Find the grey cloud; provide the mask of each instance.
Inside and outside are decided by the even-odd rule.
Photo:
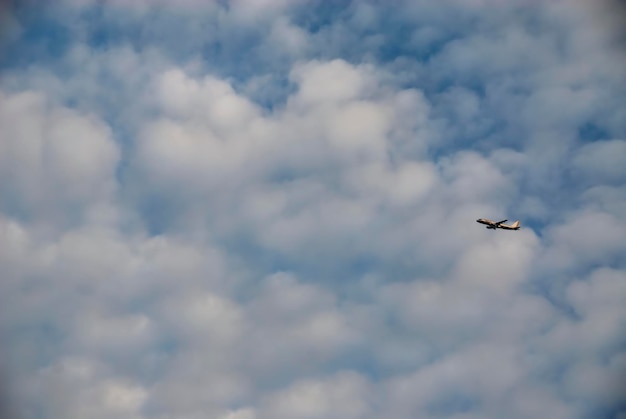
[[[334,376],[320,380],[304,380],[295,382],[287,389],[269,397],[264,401],[259,417],[264,418],[359,418],[370,417],[375,396],[371,384],[363,377],[351,372],[339,372]]]
[[[0,114],[5,127],[0,142],[0,160],[2,164],[2,180],[0,184],[0,191],[3,201],[3,211],[24,217],[31,222],[47,224],[50,229],[55,222],[59,227],[66,226],[79,217],[97,223],[107,223],[116,219],[116,209],[111,206],[111,200],[118,186],[113,173],[120,158],[120,149],[113,140],[110,129],[93,115],[82,115],[73,110],[49,104],[43,95],[31,91],[15,95],[3,95],[3,105]]]
[[[622,140],[610,140],[586,144],[579,149],[573,160],[574,170],[578,172],[581,180],[584,184],[586,179],[590,179],[594,182],[601,182],[604,184],[618,184],[623,183],[626,178],[626,171],[623,167],[623,162],[626,161],[626,141]]]

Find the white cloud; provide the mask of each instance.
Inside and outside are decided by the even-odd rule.
[[[454,196],[451,198],[458,202],[477,202],[496,199],[501,202],[506,197],[510,189],[514,184],[501,173],[501,172],[492,162],[473,152],[462,152],[455,155],[451,158],[442,159],[441,164],[442,176],[444,180],[450,182],[450,185],[446,192]]]
[[[199,82],[190,78],[179,69],[174,69],[164,73],[155,84],[159,102],[163,107],[168,115],[192,119],[197,121],[206,119],[207,126],[223,131],[229,132],[246,123],[251,119],[257,116],[259,112],[254,105],[245,98],[236,94],[228,83],[212,77],[206,77]]]
[[[538,245],[536,236],[532,233],[524,231],[517,235],[513,241],[510,237],[494,237],[486,243],[475,245],[459,258],[455,270],[454,277],[463,283],[481,285],[489,284],[489,288],[493,290],[502,288],[508,289],[517,285],[526,279],[532,262],[537,257]]]
[[[622,238],[626,231],[626,227],[621,220],[602,212],[585,211],[579,214],[573,215],[570,220],[549,230],[551,240],[553,244],[548,251],[547,257],[552,259],[551,264],[563,268],[573,268],[592,265],[596,263],[608,264],[624,252],[624,244]]]
[[[356,150],[362,149],[378,155],[385,152],[385,135],[388,130],[388,120],[383,109],[374,105],[362,102],[350,104],[343,109],[337,110],[332,117],[329,136],[332,145],[341,149]],[[363,124],[362,121],[367,121],[367,124]]]
[[[86,317],[80,320],[81,326],[84,330],[82,334],[86,339],[87,344],[93,344],[97,346],[110,344],[126,346],[136,340],[142,340],[142,335],[149,333],[150,321],[145,315],[130,315],[114,318],[107,318],[97,314],[88,314]]]
[[[316,62],[306,63],[295,67],[290,76],[295,81],[299,83],[299,90],[294,100],[300,106],[314,105],[322,105],[328,102],[342,102],[356,99],[366,92],[368,81],[367,74],[342,60],[334,60],[328,63]]]
[[[171,320],[174,329],[185,335],[185,340],[193,340],[197,339],[209,342],[211,346],[217,347],[223,345],[229,346],[238,341],[244,331],[243,316],[236,304],[212,294],[196,294],[179,298],[167,308],[167,315]]]
[[[270,19],[278,15],[292,5],[299,3],[299,0],[236,0],[231,3],[232,12],[235,18],[242,21],[245,24],[251,24],[258,23],[259,20]]]
[[[306,54],[308,47],[308,38],[306,32],[300,28],[292,24],[287,19],[279,18],[274,20],[270,34],[268,37],[268,43],[273,48],[281,47],[280,49],[285,51],[292,56],[298,57]]]
[[[254,419],[257,417],[254,410],[252,409],[246,408],[242,408],[244,409],[238,409],[234,411],[231,411],[225,415],[220,418],[221,419]]]
[[[68,213],[89,217],[96,222],[107,222],[109,217],[115,217],[115,210],[108,207],[117,187],[115,170],[120,157],[119,148],[111,137],[111,132],[97,117],[80,114],[69,109],[49,104],[40,93],[25,92],[14,95],[2,95],[2,105],[0,109],[0,119],[5,128],[0,139],[0,161],[1,171],[0,192],[6,205],[10,203],[17,208],[13,211],[23,212],[36,221],[65,223],[69,221]]]
[[[354,332],[350,329],[349,319],[341,310],[332,294],[318,287],[301,283],[289,274],[279,273],[263,280],[262,288],[256,300],[250,303],[247,311],[250,327],[246,341],[249,346],[244,350],[251,355],[247,361],[254,372],[262,377],[266,376],[287,374],[293,376],[305,371],[311,371],[317,366],[346,351],[356,337]]]
[[[37,408],[45,410],[48,414],[70,418],[78,418],[86,416],[97,418],[105,418],[113,415],[117,417],[133,419],[141,417],[140,410],[147,397],[146,390],[126,379],[109,379],[100,365],[84,358],[64,358],[54,365],[39,372],[36,377],[31,377],[29,390],[35,392],[30,395],[34,398]],[[37,409],[25,412],[29,416],[37,414]]]
[[[261,411],[261,418],[308,418],[362,418],[370,415],[373,394],[370,385],[367,380],[355,373],[349,372],[339,372],[335,376],[320,380],[304,380],[293,383],[290,387],[267,398]]]

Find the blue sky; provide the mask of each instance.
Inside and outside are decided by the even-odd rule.
[[[215,418],[220,419],[377,418],[621,418],[626,416],[626,263],[626,135],[624,9],[618,2],[457,0],[356,1],[252,0],[224,1],[66,0],[47,5],[24,1],[2,11],[0,99],[0,385],[2,408],[19,418]],[[489,231],[474,221],[481,218],[521,220],[520,231]]]

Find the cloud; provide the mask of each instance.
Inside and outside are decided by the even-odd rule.
[[[626,157],[626,141],[622,140],[612,140],[608,141],[596,142],[585,145],[578,150],[578,154],[574,159],[573,165],[576,171],[580,173],[579,175],[582,179],[589,178],[596,180],[600,179],[603,184],[619,183],[623,183],[625,174],[621,164]]]
[[[346,372],[340,372],[336,375],[325,380],[306,380],[297,382],[287,389],[268,398],[262,409],[260,417],[265,418],[337,418],[341,417],[348,418],[359,418],[369,414],[371,409],[368,401],[372,399],[371,387],[365,379],[357,374]]]
[[[624,323],[624,145],[621,60],[616,5],[588,5],[572,0],[543,3],[460,2],[401,2],[393,10],[369,1],[323,4],[282,1],[165,4],[161,2],[66,2],[33,12],[28,7],[10,12],[18,30],[3,39],[7,51],[0,88],[0,332],[0,370],[11,378],[7,392],[22,417],[237,418],[512,417],[616,417],[623,413]],[[478,218],[521,220],[520,231],[489,231],[474,222]]]
[[[53,367],[46,368],[39,372],[36,377],[31,377],[30,390],[33,397],[42,396],[47,397],[51,403],[36,403],[34,410],[25,410],[25,416],[35,415],[38,409],[45,409],[48,414],[69,417],[80,417],[86,415],[97,418],[105,418],[113,415],[125,418],[136,418],[139,414],[139,409],[146,397],[146,391],[139,386],[125,380],[106,378],[106,374],[98,364],[86,359],[76,358],[66,358]]]
[[[7,129],[3,131],[0,153],[2,176],[0,192],[5,203],[3,210],[11,214],[21,214],[34,222],[67,224],[77,217],[91,217],[94,222],[104,222],[115,215],[115,209],[111,207],[110,202],[116,189],[115,169],[120,157],[119,146],[111,139],[111,130],[94,115],[82,115],[73,110],[48,104],[44,95],[32,92],[26,92],[14,95],[3,95],[0,117]]]

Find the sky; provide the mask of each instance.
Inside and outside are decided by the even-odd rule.
[[[0,6],[0,416],[22,419],[185,419],[564,418],[626,419],[626,8],[621,1],[379,0],[126,0],[1,1]],[[486,230],[477,218],[521,220],[520,231]]]

